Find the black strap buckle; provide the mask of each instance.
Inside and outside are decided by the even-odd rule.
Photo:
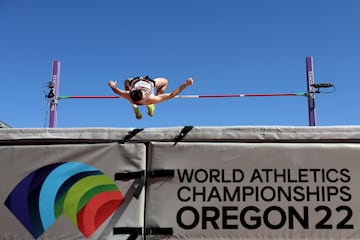
[[[185,137],[193,128],[193,126],[185,126],[181,131],[175,138],[174,141],[174,145],[175,145]]]
[[[127,134],[123,139],[118,142],[123,144],[129,141],[140,132],[144,130],[143,128],[138,128],[134,129]]]

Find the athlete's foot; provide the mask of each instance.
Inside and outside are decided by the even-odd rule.
[[[138,118],[138,120],[142,119],[142,115],[138,107],[133,107],[133,109],[137,120]]]
[[[154,114],[155,109],[155,105],[153,104],[149,105],[147,105],[148,113],[148,115],[152,117]]]

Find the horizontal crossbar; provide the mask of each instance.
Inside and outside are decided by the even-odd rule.
[[[266,97],[295,96],[307,96],[307,93],[263,93],[259,94],[224,94],[204,95],[180,95],[174,97],[176,98],[224,98],[245,97]],[[58,96],[57,100],[66,99],[112,99],[121,98],[118,96]]]

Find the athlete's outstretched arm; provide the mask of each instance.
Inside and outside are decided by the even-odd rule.
[[[173,98],[178,95],[187,87],[193,85],[193,81],[194,82],[192,78],[188,78],[184,83],[170,93],[162,94],[159,95],[154,97],[153,102],[154,103],[159,103]]]
[[[116,87],[116,81],[109,81],[108,86],[109,84],[109,86],[115,94],[119,95],[121,97],[129,100],[130,99],[129,92],[130,91],[125,91]]]

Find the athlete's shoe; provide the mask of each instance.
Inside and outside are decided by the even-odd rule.
[[[142,120],[142,115],[138,107],[133,107],[134,112],[136,116],[136,119],[140,120],[141,118]]]
[[[155,105],[153,104],[149,105],[147,105],[148,113],[148,115],[152,117],[154,114],[155,109]]]

